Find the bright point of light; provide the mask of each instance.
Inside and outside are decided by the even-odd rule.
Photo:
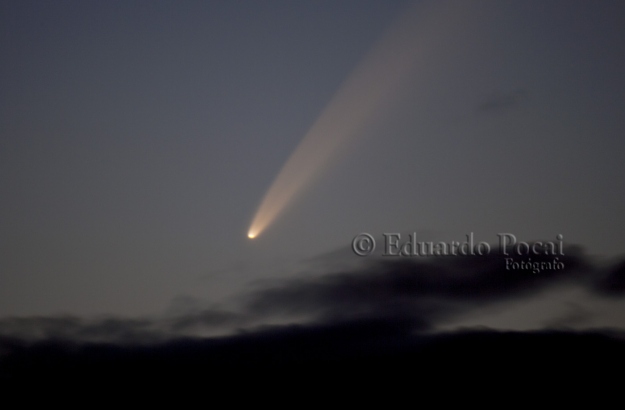
[[[249,234],[248,232],[248,238],[253,239],[254,239],[256,235],[254,233],[250,232]]]

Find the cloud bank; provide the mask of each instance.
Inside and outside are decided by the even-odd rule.
[[[496,252],[483,256],[371,259],[368,263],[303,279],[285,280],[244,294],[238,307],[232,310],[200,309],[170,317],[134,319],[112,318],[89,320],[72,317],[7,318],[0,320],[0,375],[7,380],[30,380],[33,369],[45,379],[55,373],[71,379],[83,374],[110,374],[129,369],[149,379],[164,372],[195,372],[205,366],[224,372],[245,369],[254,372],[282,367],[291,371],[301,366],[318,368],[321,364],[353,370],[366,365],[383,368],[397,366],[406,359],[433,367],[444,356],[456,362],[474,361],[472,352],[480,352],[486,362],[495,363],[494,351],[507,346],[543,357],[546,348],[566,363],[568,356],[554,350],[563,343],[570,349],[588,345],[598,347],[605,359],[622,357],[623,329],[558,330],[549,328],[525,332],[509,332],[491,329],[461,329],[451,332],[440,332],[439,325],[444,321],[486,306],[503,306],[513,301],[523,301],[540,293],[567,286],[581,287],[595,298],[620,299],[625,295],[625,260],[607,267],[595,265],[579,248],[567,248],[561,259],[564,268],[533,273],[530,269],[510,271],[506,267],[505,258]]]

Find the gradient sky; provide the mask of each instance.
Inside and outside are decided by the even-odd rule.
[[[247,238],[247,229],[267,189],[302,138],[374,44],[411,3],[403,1],[343,1],[278,1],[105,1],[3,1],[0,5],[0,301],[0,317],[44,315],[148,315],[171,311],[186,303],[218,304],[250,286],[278,277],[296,277],[314,269],[310,262],[319,256],[350,247],[354,236],[365,231],[381,239],[384,232],[415,232],[427,239],[461,240],[472,231],[478,240],[495,243],[498,233],[510,232],[522,240],[553,240],[561,233],[567,245],[581,245],[592,257],[622,256],[625,239],[625,160],[625,8],[621,1],[477,1],[440,3],[414,21],[424,26],[415,40],[424,50],[414,70],[383,108],[334,163],[254,242]]]

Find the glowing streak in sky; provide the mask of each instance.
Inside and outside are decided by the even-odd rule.
[[[392,27],[389,33],[378,42],[364,59],[350,75],[312,126],[283,167],[266,194],[253,220],[248,233],[250,239],[257,237],[299,193],[325,169],[329,163],[351,139],[359,134],[385,107],[391,98],[414,70],[415,64],[423,54],[427,39],[437,35],[444,23],[449,23],[449,15],[433,19],[428,15],[428,28],[424,28],[422,16],[423,8],[413,8],[406,13]],[[433,21],[437,23],[434,32],[429,25]],[[444,7],[436,10],[448,10]]]

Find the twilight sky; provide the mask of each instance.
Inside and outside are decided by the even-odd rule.
[[[513,233],[520,241],[553,240],[562,233],[565,245],[579,245],[598,266],[622,254],[625,241],[625,161],[625,6],[619,1],[484,1],[418,2],[410,32],[415,58],[408,74],[396,82],[337,155],[256,240],[249,240],[246,233],[263,197],[293,151],[338,93],[366,63],[361,63],[412,4],[405,1],[177,1],[3,1],[0,10],[0,318],[112,315],[118,317],[144,317],[226,306],[248,290],[280,279],[295,280],[333,271],[336,263],[367,263],[350,251],[353,237],[367,231],[382,243],[384,232],[416,232],[422,240],[461,241],[472,232],[477,240],[496,244],[498,233]],[[507,316],[490,317],[488,324],[521,323],[554,308],[552,299],[515,306]],[[591,304],[606,313],[602,325],[625,324],[598,291]],[[558,300],[580,299],[578,288],[560,289]],[[354,107],[367,96],[368,85],[353,93]],[[388,78],[383,68],[372,77],[371,88]],[[475,318],[463,318],[471,325],[486,324]],[[348,109],[336,121],[352,120]]]

